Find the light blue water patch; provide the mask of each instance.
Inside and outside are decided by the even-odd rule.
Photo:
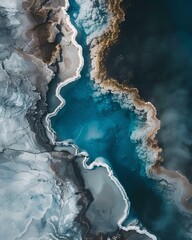
[[[97,99],[93,97],[94,92],[93,88],[93,82],[87,76],[87,74],[90,70],[90,60],[89,49],[86,45],[86,34],[83,28],[79,28],[76,23],[74,17],[71,17],[72,24],[78,29],[77,41],[82,44],[85,64],[81,73],[82,78],[64,87],[61,91],[61,95],[65,99],[66,103],[64,107],[56,116],[51,119],[52,128],[56,131],[57,139],[60,141],[68,139],[73,139],[80,148],[85,150],[89,153],[90,161],[94,161],[95,158],[101,156],[107,159],[112,167],[115,174],[124,188],[131,202],[130,220],[135,218],[142,219],[141,215],[145,215],[145,208],[148,202],[156,209],[161,209],[159,199],[153,191],[148,189],[147,185],[151,184],[146,177],[139,177],[141,170],[143,170],[135,150],[136,145],[130,141],[130,135],[135,123],[135,116],[128,110],[124,110],[120,108],[119,104],[115,103],[111,100],[111,94],[109,93]],[[74,16],[79,10],[79,6],[73,1],[69,9],[69,15]],[[143,197],[143,202],[140,204],[140,196],[146,196],[150,196],[149,201]],[[151,219],[151,213],[147,218]]]
[[[83,46],[83,52],[85,63],[84,67],[81,73],[82,77],[78,80],[65,86],[61,91],[61,95],[65,99],[66,103],[64,107],[56,116],[51,119],[52,128],[56,131],[57,139],[59,141],[71,139],[76,143],[78,147],[88,152],[91,161],[100,156],[106,158],[112,167],[115,174],[124,188],[128,196],[131,203],[131,209],[130,220],[136,217],[149,229],[151,233],[155,233],[159,230],[154,226],[154,221],[157,222],[161,216],[163,208],[166,204],[159,195],[154,190],[155,183],[143,175],[144,169],[142,162],[138,157],[136,151],[136,144],[130,141],[130,135],[136,124],[137,120],[131,111],[127,110],[121,109],[118,103],[113,102],[111,93],[106,94],[99,98],[93,97],[95,91],[93,88],[93,81],[87,77],[90,70],[90,59],[88,47],[86,44],[86,34],[83,29],[79,29],[75,22],[75,18],[71,17],[72,22],[78,30],[78,34],[77,38],[79,43]],[[70,17],[74,15],[75,11],[79,9],[77,5],[72,5],[69,10]]]
[[[66,100],[66,104],[64,107],[56,116],[51,119],[53,129],[56,130],[57,140],[62,141],[62,140],[71,139],[82,149],[87,151],[90,157],[90,161],[94,161],[98,157],[105,157],[113,168],[115,174],[124,188],[131,202],[131,211],[129,216],[129,220],[137,218],[140,219],[140,214],[145,216],[145,210],[149,203],[153,210],[149,215],[148,218],[157,218],[161,209],[161,200],[158,196],[151,188],[153,186],[153,182],[143,175],[143,169],[142,162],[138,157],[136,153],[136,144],[130,141],[130,136],[131,132],[135,125],[136,119],[132,112],[120,108],[119,104],[112,101],[110,93],[104,95],[100,98],[93,98],[94,92],[92,87],[93,81],[86,77],[87,66],[85,65],[84,69],[82,72],[82,78],[64,87],[61,92],[62,97]]]
[[[70,84],[63,89],[61,93],[66,102],[65,106],[55,117],[51,119],[53,128],[55,129],[59,140],[73,139],[79,147],[87,151],[90,157],[90,161],[94,161],[95,158],[101,156],[107,159],[112,167],[118,179],[124,188],[128,196],[131,203],[131,210],[130,219],[138,218],[141,222],[151,233],[156,235],[159,239],[168,240],[172,239],[177,240],[185,240],[186,238],[183,218],[171,203],[167,201],[161,187],[159,187],[159,184],[143,175],[145,167],[143,162],[138,158],[135,148],[137,144],[130,142],[130,135],[132,130],[136,125],[136,116],[128,110],[121,109],[119,105],[111,100],[111,93],[103,95],[101,99],[96,99],[92,97],[94,93],[92,86],[93,82],[87,77],[86,77],[90,70],[90,59],[89,48],[86,43],[87,35],[84,28],[78,24],[75,15],[80,9],[78,5],[71,1],[72,4],[69,11],[73,25],[78,29],[78,33],[77,40],[83,48],[83,52],[85,63],[81,79],[74,83]]]
[[[93,91],[91,86],[92,82],[84,77],[76,82],[70,84],[63,89],[61,94],[64,98],[66,102],[65,107],[60,111],[56,117],[52,118],[52,125],[57,134],[58,140],[69,139],[73,139],[78,146],[88,152],[91,160],[101,156],[111,161],[113,159],[123,165],[127,165],[132,170],[139,168],[138,163],[135,159],[135,149],[134,145],[130,140],[130,134],[134,124],[134,118],[131,113],[120,108],[119,104],[112,102],[110,93],[104,95],[99,99],[92,98]]]

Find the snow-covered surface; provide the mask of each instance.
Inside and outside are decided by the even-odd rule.
[[[7,9],[16,9],[21,8],[22,4],[22,1],[20,0],[9,1],[5,0],[1,0],[0,7],[3,7]]]
[[[64,171],[67,163],[68,155],[63,159],[54,155],[57,153],[48,152],[39,142],[37,138],[41,133],[42,129],[36,128],[35,133],[33,124],[40,120],[36,116],[42,117],[42,113],[43,109],[38,109],[36,106],[39,101],[43,103],[47,89],[47,84],[50,82],[54,75],[53,71],[40,59],[27,53],[28,45],[27,38],[25,34],[30,26],[34,23],[29,22],[25,12],[21,8],[22,1],[0,1],[0,26],[1,30],[0,41],[0,46],[1,50],[0,55],[0,186],[1,190],[0,195],[0,239],[12,240],[17,239],[62,239],[81,239],[81,232],[74,220],[80,212],[80,207],[77,203],[80,197],[76,193],[78,189],[74,182],[74,178],[65,174],[62,180],[56,176],[56,163],[60,162],[60,169]],[[44,127],[40,123],[36,126]],[[72,168],[68,173],[73,173]],[[56,151],[62,151],[58,147]],[[65,184],[61,184],[63,180]]]
[[[40,98],[40,94],[34,91],[36,88],[36,76],[38,76],[38,70],[39,72],[39,77],[44,70],[48,73],[50,73],[50,75],[47,75],[50,81],[51,75],[50,70],[44,65],[44,69],[39,69],[35,64],[23,59],[23,57],[16,52],[2,62],[1,61],[0,70],[0,100],[1,104],[0,109],[0,150],[2,151],[8,148],[18,150],[25,151],[29,151],[33,152],[40,151],[41,147],[39,145],[37,148],[37,142],[35,138],[35,133],[32,132],[30,128],[29,123],[26,118],[27,111],[31,108],[35,108],[35,104]],[[30,75],[35,69],[37,75]]]
[[[74,219],[80,210],[77,206],[77,202],[79,198],[75,193],[77,190],[70,179],[65,178],[65,184],[61,187],[56,180],[50,166],[56,162],[49,153],[40,153],[36,154],[12,150],[8,150],[0,155],[0,186],[1,190],[0,195],[0,206],[1,210],[0,217],[0,221],[3,226],[0,230],[0,238],[8,240],[19,239],[40,239],[49,235],[57,236],[67,236],[67,231],[75,231]],[[66,166],[64,161],[62,164],[63,170]],[[57,159],[57,162],[62,160]]]

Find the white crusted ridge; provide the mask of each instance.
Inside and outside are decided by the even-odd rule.
[[[67,59],[70,59],[70,62],[72,62],[71,57],[73,60],[73,57],[77,59],[77,65],[75,65],[71,64],[72,68],[66,69],[65,66],[65,62],[61,63],[60,66],[61,72],[64,73],[60,75],[61,81],[57,86],[55,96],[59,99],[60,103],[53,112],[47,115],[46,118],[46,123],[48,132],[47,132],[53,144],[56,144],[56,139],[55,141],[56,136],[54,131],[51,126],[51,123],[50,118],[56,115],[60,109],[64,107],[65,103],[65,101],[60,94],[61,89],[65,86],[81,77],[80,76],[80,73],[82,68],[84,64],[84,60],[82,56],[82,50],[81,46],[77,44],[76,40],[75,40],[77,33],[76,29],[73,26],[70,21],[70,19],[66,11],[68,7],[68,3],[66,7],[62,9],[62,14],[64,23],[62,27],[64,28],[63,31],[68,31],[67,41],[67,45],[64,37],[63,41],[61,43],[62,47],[66,46],[68,49],[69,45],[71,45],[73,49],[74,53],[72,53],[69,51],[65,52],[65,55],[67,55]]]
[[[130,225],[124,226],[124,223],[127,218],[129,214],[130,208],[130,203],[127,195],[124,189],[119,181],[115,176],[112,169],[111,168],[107,162],[106,159],[102,158],[102,157],[95,159],[95,161],[90,164],[87,164],[87,163],[89,159],[88,154],[86,153],[81,152],[80,155],[84,156],[83,165],[85,169],[92,170],[96,167],[102,167],[106,169],[110,178],[114,183],[117,187],[121,193],[123,199],[125,204],[124,212],[121,218],[119,219],[117,225],[118,223],[119,228],[124,230],[127,231],[135,230],[137,233],[146,235],[152,239],[155,240],[157,240],[156,236],[153,236],[155,235],[149,233],[147,230],[143,229],[141,230],[139,226],[133,225],[135,226]]]
[[[75,39],[77,32],[75,28],[71,25],[69,18],[67,18],[68,23],[73,33],[72,36],[73,44],[77,45],[77,49],[78,55],[81,60],[78,68],[72,76],[63,80],[58,86],[56,90],[56,96],[60,101],[60,102],[59,106],[55,109],[53,113],[49,114],[46,119],[46,120],[49,130],[52,142],[57,145],[63,145],[67,147],[71,146],[74,150],[73,153],[75,153],[77,157],[78,156],[84,157],[83,164],[85,165],[83,165],[85,169],[92,170],[95,166],[98,167],[102,167],[106,169],[110,178],[114,183],[121,193],[125,206],[124,212],[122,216],[117,223],[117,227],[118,226],[124,230],[128,231],[130,230],[134,230],[138,232],[140,234],[145,234],[155,240],[157,238],[153,235],[152,235],[145,230],[141,230],[138,226],[126,226],[128,227],[123,226],[123,223],[127,217],[129,212],[129,207],[130,207],[127,195],[126,195],[125,191],[118,180],[114,175],[112,170],[107,163],[99,160],[94,161],[91,165],[87,165],[86,163],[88,159],[87,154],[86,152],[86,154],[80,151],[76,145],[67,141],[59,142],[56,141],[56,137],[54,132],[51,126],[50,118],[56,115],[61,108],[65,106],[65,101],[60,94],[60,91],[62,87],[64,87],[72,82],[76,80],[80,77],[80,72],[82,68],[83,63],[82,50],[75,40]],[[87,39],[87,43],[90,43],[91,39]],[[64,14],[66,14],[65,11]],[[79,21],[79,19],[76,20]]]

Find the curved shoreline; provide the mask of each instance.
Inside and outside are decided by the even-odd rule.
[[[77,80],[81,77],[80,73],[84,65],[84,60],[82,54],[82,48],[76,41],[77,31],[73,25],[71,24],[70,19],[66,11],[67,11],[69,7],[69,3],[68,0],[66,0],[66,6],[62,8],[63,13],[63,17],[64,17],[67,24],[68,25],[72,35],[71,38],[71,42],[76,48],[78,53],[78,57],[80,61],[79,64],[78,68],[76,68],[74,75],[68,78],[62,80],[57,86],[55,96],[59,99],[60,103],[55,109],[52,113],[47,114],[46,118],[45,119],[47,127],[47,133],[49,137],[53,144],[56,144],[56,136],[54,131],[51,126],[51,123],[50,118],[56,116],[59,111],[59,110],[63,108],[65,104],[65,99],[61,96],[60,92],[62,88],[72,82]]]
[[[161,166],[161,162],[165,161],[160,155],[162,149],[157,144],[156,135],[160,127],[160,121],[156,118],[157,113],[156,109],[150,102],[146,102],[141,99],[139,95],[139,91],[135,88],[130,88],[119,83],[114,78],[108,78],[106,70],[103,61],[105,51],[117,41],[117,38],[120,31],[119,25],[124,19],[125,15],[122,10],[120,5],[123,0],[109,0],[109,6],[108,8],[111,15],[112,13],[111,23],[108,27],[103,36],[93,40],[90,49],[91,53],[92,65],[91,77],[100,87],[110,91],[115,95],[115,100],[120,103],[122,108],[126,108],[134,112],[138,116],[145,119],[146,126],[134,131],[130,137],[136,142],[140,141],[141,143],[138,154],[141,159],[147,161],[146,171],[149,177],[157,179],[161,178],[168,182],[173,184],[176,188],[175,195],[175,201],[179,208],[188,212],[192,212],[192,205],[188,201],[192,196],[192,186],[186,177],[177,172],[170,171]],[[179,186],[183,185],[184,190]]]
[[[105,50],[116,42],[120,30],[118,25],[125,19],[125,15],[120,6],[120,5],[123,0],[116,0],[113,6],[114,0],[109,0],[109,10],[113,16],[111,20],[111,24],[105,32],[102,37],[98,38],[96,46],[94,43],[91,45],[91,49],[92,67],[91,76],[97,84],[98,84],[103,88],[110,91],[114,94],[120,95],[121,94],[126,94],[129,101],[129,108],[131,111],[133,107],[135,108],[134,112],[138,115],[138,113],[144,110],[147,115],[148,122],[150,122],[150,130],[147,137],[144,138],[148,141],[147,147],[155,150],[155,156],[156,154],[155,160],[162,160],[159,154],[161,150],[157,145],[155,138],[157,132],[160,128],[160,122],[156,116],[156,110],[154,106],[150,102],[146,102],[142,101],[139,95],[139,91],[135,88],[130,88],[119,83],[113,78],[108,78],[106,70],[104,65],[102,61],[104,57]]]
[[[129,200],[125,191],[118,180],[114,175],[112,170],[109,165],[102,161],[96,161],[92,162],[89,166],[87,163],[88,159],[88,154],[85,152],[81,152],[79,148],[74,144],[67,141],[57,142],[55,133],[51,126],[51,118],[57,115],[57,114],[65,105],[65,99],[61,96],[60,92],[62,88],[71,83],[79,79],[81,75],[80,74],[84,64],[84,61],[82,53],[82,48],[76,41],[77,31],[73,25],[71,24],[70,19],[66,11],[68,10],[69,4],[68,0],[66,2],[66,6],[62,8],[64,16],[66,18],[65,20],[70,29],[72,33],[72,37],[71,40],[72,44],[77,48],[78,54],[80,61],[78,68],[75,70],[75,74],[69,78],[63,79],[63,81],[59,83],[56,89],[56,91],[55,96],[59,99],[60,103],[53,112],[48,114],[45,119],[46,124],[47,128],[47,134],[52,143],[52,144],[56,146],[61,145],[65,148],[65,146],[69,152],[69,148],[71,148],[71,153],[78,157],[83,157],[83,167],[86,169],[91,170],[95,167],[104,167],[107,171],[111,180],[113,181],[121,193],[123,199],[125,203],[124,215],[123,215],[117,223],[120,229],[127,231],[135,230],[137,233],[141,234],[146,235],[152,239],[152,240],[156,240],[157,238],[146,230],[141,230],[140,227],[136,226],[129,226],[129,225],[126,227],[122,225],[123,223],[127,218],[129,214],[130,204]],[[61,45],[62,47],[62,42]]]
[[[157,240],[156,236],[155,236],[151,234],[146,230],[142,230],[139,228],[141,227],[128,225],[129,226],[123,226],[124,221],[126,220],[129,214],[130,206],[129,198],[128,197],[124,189],[118,179],[114,176],[113,171],[110,166],[107,163],[106,164],[104,159],[99,161],[97,160],[96,160],[90,164],[87,164],[88,160],[89,160],[88,155],[89,154],[85,153],[81,152],[80,155],[82,154],[84,156],[83,165],[84,168],[90,170],[94,169],[96,167],[104,167],[107,171],[111,180],[113,181],[118,188],[121,193],[126,206],[124,210],[124,214],[119,220],[117,224],[119,227],[121,229],[128,232],[129,231],[133,230],[142,235],[146,235],[152,239],[153,240]]]

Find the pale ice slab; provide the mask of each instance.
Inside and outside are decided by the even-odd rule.
[[[85,182],[85,187],[90,190],[93,197],[93,201],[90,205],[85,215],[89,220],[92,226],[91,231],[96,234],[100,232],[112,232],[118,229],[118,224],[122,217],[124,216],[126,207],[127,207],[123,198],[122,193],[119,188],[112,180],[109,175],[108,171],[105,167],[101,166],[102,167],[96,167],[92,170],[85,169],[82,165],[82,163],[79,159],[79,166],[80,170]]]

